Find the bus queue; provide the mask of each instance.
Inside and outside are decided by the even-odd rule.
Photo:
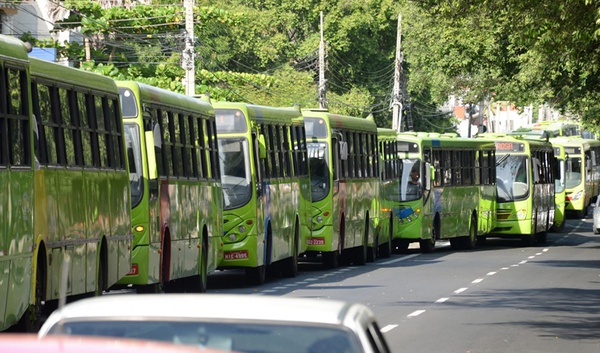
[[[277,268],[285,277],[295,277],[304,258],[317,258],[329,269],[344,264],[358,265],[404,251],[415,241],[423,252],[434,252],[437,241],[449,241],[452,248],[471,250],[488,237],[518,237],[526,247],[545,242],[548,230],[562,231],[566,212],[581,218],[600,192],[600,141],[573,136],[482,134],[476,138],[461,138],[454,134],[397,131],[377,127],[373,120],[333,114],[326,110],[271,107],[194,98],[136,82],[117,81],[92,73],[28,57],[23,42],[0,35],[0,188],[0,272],[0,332],[16,325],[26,331],[36,331],[44,315],[55,308],[60,300],[96,295],[113,288],[134,288],[138,292],[193,291],[205,293],[209,274],[219,270],[244,269],[251,284],[263,284],[268,268]]]

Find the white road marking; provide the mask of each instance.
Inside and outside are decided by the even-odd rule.
[[[409,317],[414,317],[418,316],[426,311],[427,310],[418,310],[406,316]]]
[[[399,325],[393,324],[389,325],[387,325],[379,330],[382,331],[380,332],[384,333],[388,332],[397,327]]]
[[[490,272],[485,275],[490,276],[497,274],[496,273],[498,272]]]
[[[467,287],[463,287],[463,288],[458,289],[453,292],[456,294],[458,294],[463,292],[467,290],[468,289]]]
[[[445,298],[441,298],[435,301],[435,303],[442,303],[450,299],[447,297],[443,297]]]
[[[479,279],[477,279],[471,282],[472,283],[474,284],[482,282],[484,280],[481,278]]]
[[[401,257],[396,259],[390,260],[383,262],[380,263],[383,265],[387,265],[399,262],[404,261],[417,256],[421,254],[411,254],[413,255],[409,255]]]

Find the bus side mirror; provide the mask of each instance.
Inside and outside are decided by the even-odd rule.
[[[430,163],[426,163],[425,168],[425,190],[430,190],[432,181],[433,180],[435,176],[435,172],[434,167]]]
[[[147,153],[148,167],[149,179],[153,180],[158,178],[158,173],[156,159],[156,149],[162,149],[162,141],[160,128],[158,124],[156,124],[151,131],[145,131],[146,153]]]
[[[560,160],[559,166],[560,172],[559,170],[560,175],[559,178],[561,187],[563,187],[565,186],[566,174],[566,165],[565,161]]]
[[[258,148],[259,158],[262,159],[266,158],[266,147],[265,138],[263,134],[260,134],[258,137]]]
[[[347,160],[348,158],[348,149],[347,142],[343,141],[340,141],[339,143],[340,157],[341,160]]]

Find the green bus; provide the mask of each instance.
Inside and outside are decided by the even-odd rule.
[[[3,191],[0,196],[0,322],[0,331],[18,323],[22,330],[37,331],[43,317],[58,305],[59,300],[85,295],[101,294],[129,272],[131,243],[130,192],[118,90],[113,80],[88,72],[29,57],[23,42],[0,35],[0,185]]]
[[[148,85],[131,81],[118,81],[129,163],[131,190],[133,246],[132,251],[132,264],[130,273],[118,282],[122,285],[132,285],[140,292],[174,291],[182,283],[188,291],[205,292],[207,288],[207,275],[216,270],[221,233],[222,191],[219,168],[215,116],[213,107],[209,102]]]
[[[526,135],[513,135],[486,133],[479,135],[485,138],[494,139],[496,147],[496,171],[497,199],[496,225],[490,236],[510,238],[521,238],[523,245],[528,246],[546,242],[547,234],[554,222],[555,194],[555,180],[556,162],[552,145],[548,140],[526,138]]]
[[[247,279],[254,284],[264,284],[266,267],[280,270],[285,277],[297,276],[299,255],[305,251],[305,238],[308,231],[310,199],[305,131],[301,113],[298,108],[279,108],[232,102],[214,102],[216,114],[221,176],[223,187],[223,234],[221,239],[223,255],[218,265],[219,269],[241,268],[245,270]]]
[[[495,146],[492,140],[461,138],[453,134],[427,133],[423,132],[415,133],[406,132],[397,134],[397,152],[400,158],[397,179],[384,187],[382,203],[382,209],[392,209],[394,218],[393,235],[394,248],[399,251],[406,251],[410,243],[419,242],[421,252],[432,252],[438,240],[449,240],[452,249],[474,249],[479,238],[488,234],[494,226],[496,201],[495,154]]]
[[[563,232],[566,222],[566,164],[568,160],[568,156],[565,152],[565,147],[559,144],[554,143],[552,139],[551,140],[554,150],[554,155],[556,160],[555,181],[555,198],[554,221],[551,230],[555,232]]]
[[[368,259],[374,257],[373,253],[379,246],[389,242],[387,234],[375,232],[378,223],[379,211],[379,161],[377,139],[377,127],[373,120],[333,114],[321,109],[304,109],[303,113],[307,138],[312,200],[312,234],[307,240],[306,256],[321,255],[322,263],[328,267],[337,267],[340,260],[363,266]]]
[[[566,211],[573,214],[578,218],[584,218],[587,213],[589,205],[595,202],[596,198],[600,192],[600,140],[586,139],[576,137],[561,137],[552,139],[553,146],[559,145],[564,147],[566,153],[569,157],[566,164]]]

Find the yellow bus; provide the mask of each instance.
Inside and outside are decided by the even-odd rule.
[[[586,139],[578,137],[563,137],[551,139],[552,144],[564,147],[565,152],[568,156],[566,163],[566,203],[565,208],[567,212],[572,214],[577,218],[583,218],[587,215],[588,207],[595,202],[596,198],[600,192],[600,140]]]
[[[398,167],[392,166],[387,168],[397,168],[396,179],[386,183],[382,195],[382,209],[391,209],[393,214],[393,235],[394,249],[401,252],[406,250],[411,242],[418,242],[422,252],[433,252],[438,240],[449,240],[453,249],[473,249],[480,238],[488,234],[494,227],[496,207],[496,184],[494,164],[495,146],[492,140],[462,138],[449,134],[427,133],[423,132],[415,133],[406,132],[396,135],[396,152],[400,158]]]
[[[287,277],[297,276],[299,255],[306,249],[304,238],[308,229],[310,200],[304,124],[300,110],[296,108],[278,108],[241,103],[217,102],[213,106],[216,114],[221,176],[224,202],[223,219],[224,229],[222,237],[223,255],[218,265],[218,269],[244,268],[249,281],[256,284],[264,284],[267,267],[277,268]]]
[[[184,285],[187,291],[205,292],[207,288],[207,275],[216,269],[222,231],[222,192],[219,168],[215,116],[214,110],[210,102],[132,81],[118,81],[130,169],[132,213],[133,243],[131,272],[118,283],[122,285],[133,285],[140,292],[177,291],[178,283]]]
[[[496,224],[490,236],[513,238],[521,238],[523,245],[528,246],[546,242],[547,234],[554,222],[555,196],[555,165],[554,150],[547,136],[546,140],[539,139],[517,134],[513,135],[488,133],[483,133],[481,137],[495,140],[496,150],[496,174],[497,196]]]
[[[24,44],[10,37],[0,36],[0,137],[0,236],[0,331],[19,323],[22,330],[37,331],[43,317],[55,308],[61,298],[75,298],[81,295],[98,295],[112,286],[130,271],[131,224],[130,211],[130,187],[126,160],[118,88],[113,80],[91,73],[28,57]]]
[[[368,259],[373,257],[378,246],[389,242],[385,234],[376,234],[379,212],[379,160],[377,144],[377,128],[373,120],[333,114],[319,109],[304,109],[303,113],[308,144],[308,151],[311,180],[312,204],[312,235],[307,239],[307,256],[320,254],[323,264],[328,267],[337,267],[341,258],[342,262],[364,265]]]

